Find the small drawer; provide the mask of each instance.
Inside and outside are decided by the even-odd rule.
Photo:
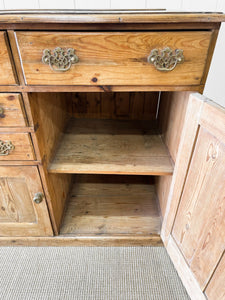
[[[0,133],[0,161],[15,160],[35,160],[35,157],[31,140],[30,135],[29,133],[17,133],[13,134],[9,133]]]
[[[173,32],[101,32],[85,33],[57,32],[17,32],[17,38],[23,65],[27,85],[131,85],[156,85],[160,86],[197,85],[201,84],[211,37],[211,31]]]
[[[23,106],[22,98],[21,98],[20,94],[11,94],[1,93],[0,96],[0,127],[26,127],[27,123],[25,114]]]
[[[6,33],[4,32],[0,32],[0,62],[1,72],[0,81],[0,85],[15,85],[17,84],[15,78],[10,58],[9,52],[10,50],[6,42]]]

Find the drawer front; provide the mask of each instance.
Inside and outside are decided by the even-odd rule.
[[[0,96],[0,127],[26,127],[26,119],[21,96],[18,94],[11,94],[1,93]]]
[[[17,32],[17,38],[22,60],[27,85],[200,85],[206,61],[211,36],[211,32],[206,32],[150,32],[95,33],[29,32]],[[168,52],[161,53],[161,51],[168,47],[171,49],[173,57],[168,58],[169,54]],[[183,51],[183,59],[175,53],[176,48]],[[62,60],[62,52],[58,51],[52,52],[58,47],[64,50],[64,56]],[[71,55],[72,52],[67,52],[68,49],[74,49],[75,56]],[[153,54],[154,48],[158,52],[158,56]],[[45,49],[45,56],[42,61],[43,52]],[[165,70],[173,69],[171,72]],[[148,57],[152,54],[151,59]]]
[[[16,83],[12,67],[8,51],[10,51],[6,44],[6,36],[5,32],[0,32],[0,62],[1,72],[0,81],[0,85],[15,85]]]
[[[33,160],[36,158],[35,157],[31,140],[29,133],[17,133],[13,134],[5,133],[0,133],[0,161],[17,160]]]

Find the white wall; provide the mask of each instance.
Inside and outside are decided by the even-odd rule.
[[[0,10],[9,9],[133,9],[156,8],[164,8],[172,10],[179,10],[204,11],[221,11],[225,12],[225,0],[0,0]],[[209,98],[225,107],[225,22],[221,28],[211,66],[204,91],[204,95]]]

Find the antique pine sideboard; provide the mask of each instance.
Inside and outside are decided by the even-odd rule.
[[[201,95],[204,87],[220,25],[225,19],[222,13],[172,13],[164,11],[3,11],[0,15],[0,63],[2,72],[0,78],[0,245],[88,245],[164,245],[192,299],[224,299],[225,261],[225,110]]]

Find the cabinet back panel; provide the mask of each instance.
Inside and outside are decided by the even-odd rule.
[[[69,99],[70,111],[73,117],[80,118],[92,118],[105,119],[136,120],[140,119],[145,120],[152,120],[156,119],[156,115],[158,102],[158,92],[128,92],[106,93],[71,93],[65,94]]]

